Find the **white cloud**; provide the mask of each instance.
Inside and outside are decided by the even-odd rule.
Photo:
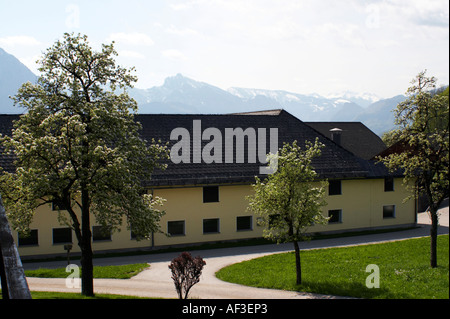
[[[130,33],[121,32],[117,33],[113,33],[108,36],[107,40],[108,42],[115,41],[116,43],[132,45],[146,46],[150,46],[154,44],[153,40],[146,34],[144,33],[134,32]]]
[[[38,40],[30,36],[10,36],[6,37],[0,38],[0,46],[6,47],[23,46],[36,46],[41,44]]]
[[[134,59],[144,59],[145,57],[146,56],[141,53],[136,51],[126,50],[119,50],[119,55],[120,57],[124,57]]]
[[[198,34],[198,32],[190,28],[180,28],[176,26],[172,25],[170,25],[166,30],[168,33],[177,35],[181,36],[196,35]]]
[[[31,70],[34,74],[39,75],[40,73],[38,69],[39,65],[36,62],[43,57],[39,55],[32,55],[34,56],[30,56],[20,57],[19,59],[21,63],[22,63]]]
[[[175,60],[187,60],[187,58],[181,51],[174,49],[167,49],[169,50],[164,50],[161,52],[164,57]]]
[[[353,24],[347,23],[343,24],[331,23],[327,23],[317,28],[316,27],[314,39],[315,38],[322,41],[326,39],[329,41],[333,41],[341,46],[349,47],[366,47],[360,32],[360,26]]]

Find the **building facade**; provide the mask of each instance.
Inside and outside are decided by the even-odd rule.
[[[325,200],[328,204],[323,209],[323,215],[330,218],[328,224],[313,226],[307,231],[313,233],[338,232],[393,227],[407,227],[416,224],[416,205],[414,201],[402,202],[408,195],[402,183],[402,175],[391,175],[384,167],[373,160],[359,157],[336,141],[282,110],[270,112],[222,115],[137,115],[137,119],[143,126],[142,135],[147,140],[153,138],[168,141],[172,150],[176,149],[180,153],[189,150],[189,160],[186,155],[183,161],[167,161],[168,167],[163,171],[155,171],[151,181],[145,181],[147,191],[166,200],[162,208],[166,212],[159,223],[163,233],[151,234],[150,239],[138,241],[126,227],[112,234],[104,234],[95,223],[95,216],[91,216],[94,252],[117,250],[143,250],[182,245],[259,238],[263,236],[263,229],[258,222],[258,217],[248,210],[248,201],[246,197],[252,194],[252,184],[257,176],[265,178],[260,169],[265,164],[255,159],[262,145],[256,136],[255,148],[251,144],[251,134],[264,132],[266,142],[274,138],[270,134],[276,129],[277,145],[281,147],[283,142],[314,140],[318,138],[325,146],[321,157],[312,163],[321,178],[329,180],[329,187]],[[65,214],[52,205],[39,207],[31,226],[31,237],[21,239],[16,232],[15,237],[21,256],[56,255],[65,253],[64,246],[72,243],[72,252],[79,252],[74,231],[58,222],[58,214]],[[213,135],[208,136],[203,132],[216,133],[215,137],[225,137],[222,141],[226,145],[226,134],[231,129],[245,134],[244,149],[237,150],[239,136],[233,136],[233,160],[227,159],[225,147],[219,157],[215,152],[212,160],[203,158]],[[185,150],[175,148],[182,138],[173,133],[176,129],[189,135],[189,145],[184,142]],[[12,127],[6,123],[10,116],[0,116],[0,127],[4,135]],[[4,157],[0,163],[11,170],[11,159]],[[268,142],[263,153],[268,153],[270,146]],[[351,134],[347,131],[345,138],[351,138]],[[245,154],[239,158],[240,152]]]

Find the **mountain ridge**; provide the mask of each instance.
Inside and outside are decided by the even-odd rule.
[[[129,94],[137,101],[139,113],[196,114],[224,114],[283,109],[305,122],[326,121],[331,122],[348,121],[355,121],[362,122],[374,132],[379,135],[394,127],[394,116],[392,110],[407,97],[400,95],[387,99],[381,99],[370,93],[357,93],[346,91],[342,95],[334,94],[327,97],[316,94],[303,94],[291,92],[284,90],[272,90],[234,87],[224,90],[213,85],[188,78],[179,73],[174,76],[167,77],[162,85],[144,89],[133,88],[129,89]],[[31,71],[16,58],[0,48],[0,113],[22,113],[24,109],[13,106],[13,101],[8,97],[15,95],[21,84],[28,81],[35,82],[37,78]]]
[[[272,90],[234,87],[224,90],[207,83],[193,80],[180,74],[166,78],[162,85],[146,89],[131,89],[129,93],[138,102],[140,113],[159,113],[182,114],[194,113],[211,114],[235,113],[270,110],[275,109],[284,109],[305,122],[324,121],[356,121],[361,122],[379,135],[394,128],[394,116],[392,110],[407,97],[402,95],[386,99],[382,99],[370,93],[354,93],[348,92],[341,96],[325,97],[318,94],[303,94],[291,92],[284,90]],[[357,103],[358,100],[365,100],[365,108]],[[376,111],[371,109],[376,106]]]
[[[8,97],[15,95],[22,84],[28,82],[28,81],[33,83],[37,80],[37,76],[15,57],[4,50],[0,47],[0,104],[2,113],[19,113],[23,112],[23,109],[14,106],[13,101]]]

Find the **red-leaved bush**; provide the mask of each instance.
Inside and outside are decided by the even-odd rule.
[[[192,258],[191,254],[187,252],[183,252],[181,255],[173,259],[168,267],[171,269],[172,274],[172,278],[174,282],[179,298],[180,299],[187,299],[188,294],[191,288],[200,281],[200,277],[204,266],[207,263],[199,256]]]

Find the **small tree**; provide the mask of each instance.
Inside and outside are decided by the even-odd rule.
[[[396,122],[398,126],[397,139],[403,146],[401,152],[396,152],[380,159],[387,167],[394,171],[399,169],[403,169],[405,185],[415,185],[410,188],[411,194],[408,198],[414,198],[418,195],[425,195],[429,203],[429,211],[432,223],[430,233],[431,243],[430,264],[432,268],[437,267],[437,245],[438,209],[443,200],[448,197],[449,185],[449,99],[448,90],[439,94],[433,94],[436,84],[436,78],[425,77],[425,71],[418,74],[412,82],[412,86],[407,91],[408,98],[404,102],[399,103],[395,112]]]
[[[277,155],[269,155],[269,159],[275,156],[278,167],[275,173],[270,175],[263,181],[256,177],[256,182],[253,186],[254,194],[248,197],[249,201],[249,209],[261,217],[261,224],[265,226],[264,237],[281,242],[293,242],[295,252],[297,284],[301,284],[301,271],[300,250],[297,242],[305,239],[304,234],[308,227],[317,224],[326,223],[328,219],[322,215],[321,207],[326,205],[324,199],[326,182],[317,182],[318,177],[311,164],[312,159],[320,155],[323,145],[316,140],[314,145],[306,140],[304,150],[299,147],[296,141],[291,144],[285,144]]]
[[[190,290],[193,286],[199,282],[203,267],[207,263],[199,256],[192,258],[191,254],[187,252],[183,252],[179,257],[174,258],[169,266],[169,270],[170,268],[172,273],[172,278],[179,297],[179,299],[187,299]]]
[[[74,230],[81,252],[82,280],[82,295],[94,295],[93,280],[91,213],[95,218],[96,222],[109,232],[120,229],[124,218],[137,236],[144,238],[159,230],[159,221],[162,214],[157,208],[161,201],[145,193],[142,182],[150,179],[154,167],[160,167],[160,159],[167,154],[165,147],[141,139],[139,132],[141,125],[134,120],[133,112],[137,112],[137,103],[129,97],[126,91],[137,79],[129,70],[116,66],[114,58],[117,54],[112,45],[103,45],[100,52],[93,51],[87,40],[87,36],[65,34],[63,39],[47,50],[40,62],[41,75],[37,84],[25,83],[14,98],[16,104],[26,107],[27,111],[14,124],[12,135],[3,137],[2,141],[8,151],[15,155],[15,172],[0,174],[0,187],[11,225],[20,232],[27,232],[37,208],[43,205],[53,204],[60,209],[58,216],[61,222]]]

